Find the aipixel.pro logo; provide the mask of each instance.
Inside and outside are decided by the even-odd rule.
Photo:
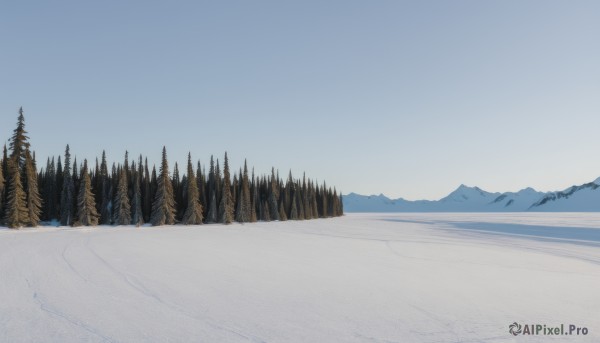
[[[582,327],[571,324],[569,325],[561,324],[557,326],[549,326],[545,324],[524,324],[522,325],[516,322],[509,325],[509,333],[514,336],[523,335],[537,335],[554,336],[577,335],[587,335],[589,331],[587,327]]]

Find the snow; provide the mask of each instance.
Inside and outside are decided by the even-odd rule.
[[[565,341],[564,337],[514,337],[507,332],[510,323],[559,325],[563,323],[588,327],[588,336],[568,337],[570,342],[600,341],[600,227],[600,213],[432,213],[428,214],[351,214],[340,218],[292,222],[221,225],[154,227],[39,228],[16,231],[0,228],[0,342],[135,342],[139,341],[172,342],[527,342]]]

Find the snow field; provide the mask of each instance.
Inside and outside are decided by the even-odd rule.
[[[0,341],[5,342],[190,342],[533,342],[558,341],[591,342],[600,340],[600,257],[599,214],[538,213],[510,214],[435,214],[353,214],[340,218],[293,222],[221,225],[150,227],[45,228],[17,231],[0,228]],[[507,326],[516,321],[520,323],[557,325],[574,324],[590,329],[587,336],[511,336]]]

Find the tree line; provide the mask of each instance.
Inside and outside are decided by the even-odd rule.
[[[295,179],[290,172],[285,182],[273,168],[270,175],[255,176],[253,170],[249,174],[247,162],[232,178],[227,152],[224,156],[223,166],[211,156],[208,173],[198,161],[195,165],[188,153],[187,168],[180,178],[179,167],[176,162],[171,176],[165,147],[163,147],[161,163],[157,172],[154,164],[150,170],[147,160],[140,155],[137,160],[130,161],[126,151],[123,162],[108,167],[105,151],[92,169],[87,160],[79,164],[75,157],[72,162],[68,144],[63,156],[48,158],[45,166],[38,173],[36,159],[29,144],[22,107],[20,108],[17,124],[9,141],[9,149],[4,146],[0,169],[0,216],[2,224],[11,228],[36,227],[42,222],[58,221],[64,226],[117,225],[141,225],[145,223],[156,225],[219,223],[300,220],[343,216],[342,196],[336,190],[306,178]]]

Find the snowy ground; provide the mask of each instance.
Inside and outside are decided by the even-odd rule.
[[[342,218],[299,222],[216,225],[193,227],[46,228],[18,231],[0,229],[0,342],[182,342],[539,342],[551,340],[552,336],[511,336],[507,330],[510,323],[559,325],[563,323],[588,327],[588,336],[560,336],[552,341],[585,342],[600,341],[600,214],[522,214],[351,214]]]

